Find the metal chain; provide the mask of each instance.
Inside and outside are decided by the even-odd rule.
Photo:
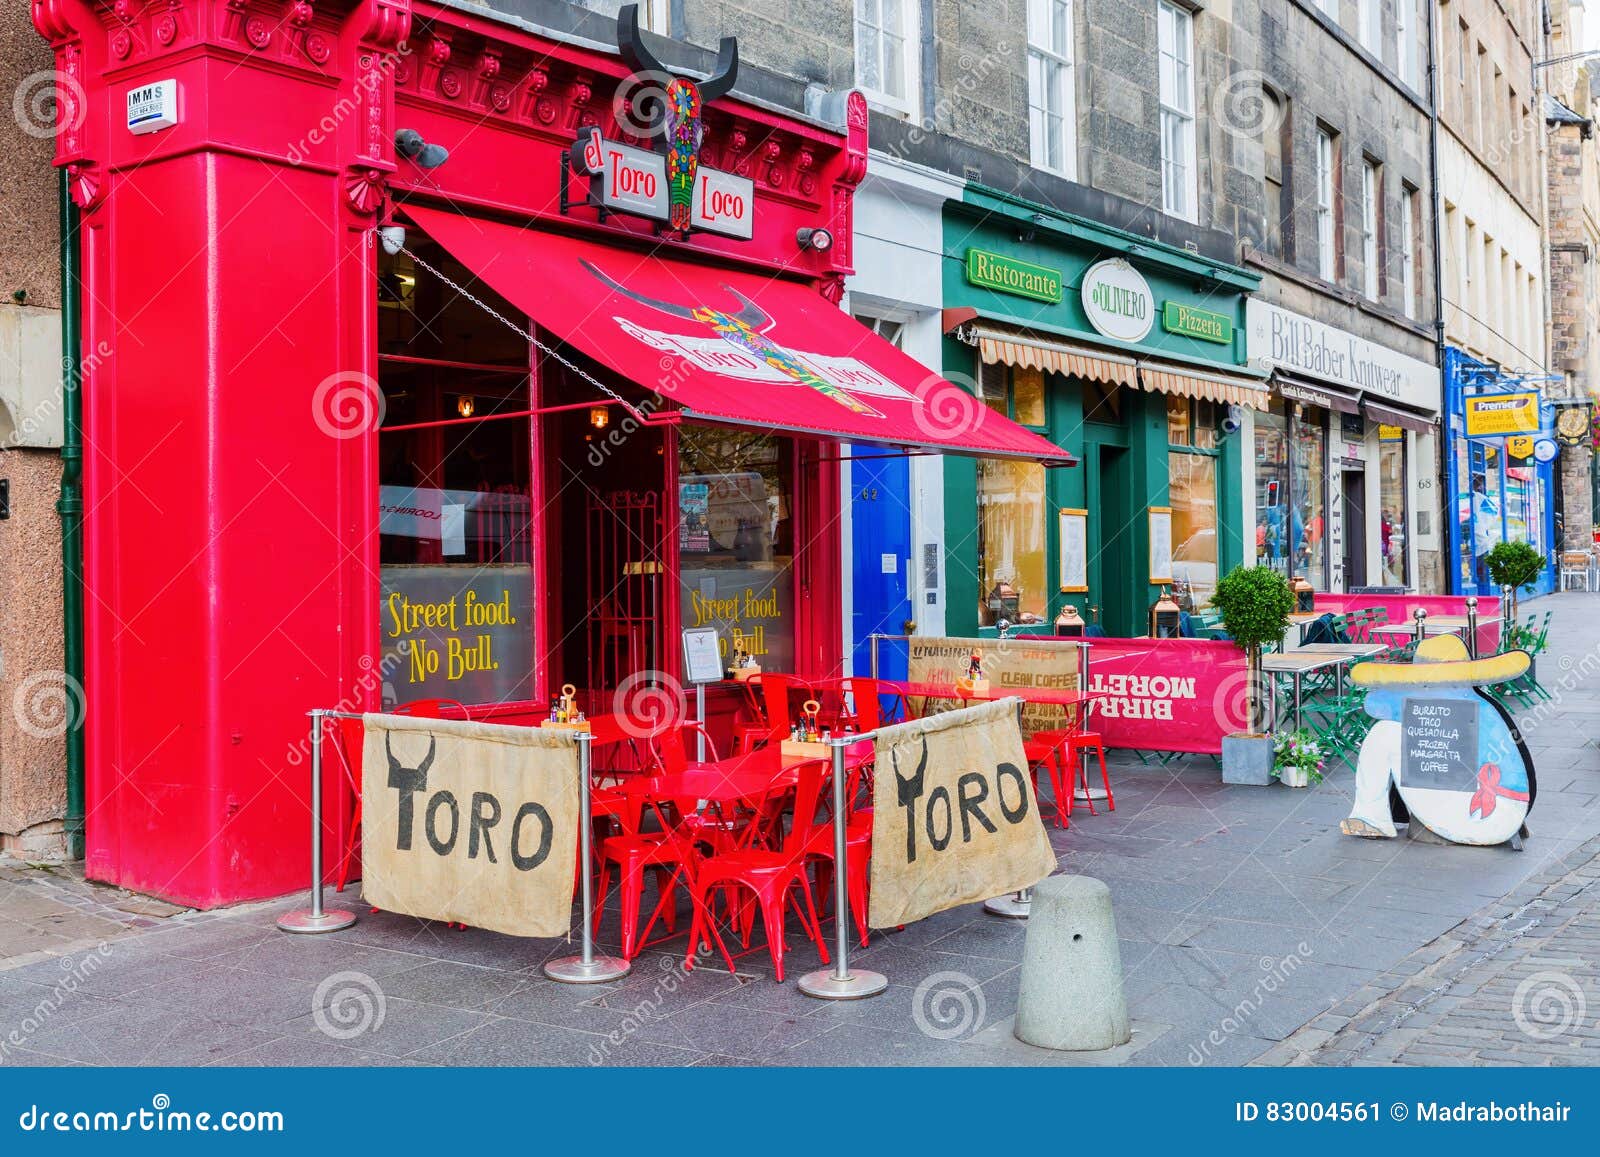
[[[635,407],[614,390],[574,363],[562,354],[544,343],[532,332],[524,328],[502,314],[486,302],[433,266],[402,244],[398,251],[410,257],[414,264],[445,284],[489,315],[520,335],[532,345],[623,406],[631,415],[641,417]]]

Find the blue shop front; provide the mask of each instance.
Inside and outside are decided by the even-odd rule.
[[[1448,569],[1451,594],[1496,595],[1500,593],[1485,571],[1484,558],[1500,541],[1529,542],[1546,557],[1548,565],[1529,592],[1542,595],[1554,589],[1556,572],[1555,509],[1558,491],[1554,467],[1561,449],[1554,432],[1554,406],[1546,397],[1541,377],[1513,374],[1448,345],[1444,352],[1444,382],[1447,413],[1448,452],[1445,457],[1446,485],[1455,502],[1454,517],[1444,518],[1449,535]]]

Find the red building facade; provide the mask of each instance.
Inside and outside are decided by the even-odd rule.
[[[594,440],[599,409],[645,418],[660,466],[640,489],[661,494],[660,526],[676,528],[682,418],[779,428],[794,489],[771,507],[790,527],[793,669],[826,674],[840,662],[836,473],[825,468],[832,434],[905,444],[1008,431],[969,411],[959,432],[923,417],[928,384],[903,356],[838,339],[912,404],[894,437],[862,426],[859,411],[894,420],[888,401],[815,423],[796,415],[752,418],[745,389],[695,394],[703,370],[657,354],[662,381],[646,381],[643,359],[615,359],[594,315],[620,312],[634,256],[702,300],[753,274],[776,287],[764,317],[788,303],[790,335],[834,324],[791,298],[797,285],[830,310],[850,269],[852,194],[866,167],[866,107],[853,95],[838,127],[726,97],[706,104],[700,162],[753,183],[753,235],[662,234],[655,221],[563,204],[574,138],[592,126],[606,139],[646,147],[620,57],[457,9],[403,0],[114,0],[34,0],[34,24],[55,48],[62,90],[57,154],[82,217],[83,349],[101,351],[85,365],[86,838],[90,876],[204,907],[303,887],[307,854],[307,710],[373,710],[392,700],[382,618],[390,565],[378,494],[387,481],[379,423],[417,430],[395,462],[425,475],[475,405],[526,413],[507,490],[527,492],[525,544],[504,558],[533,592],[527,676],[514,684],[528,715],[577,667],[596,688],[647,665],[673,675],[684,602],[672,590],[659,608],[598,642],[590,624],[621,613],[589,599],[596,548],[577,529],[586,507],[558,503]],[[512,359],[461,355],[460,348],[503,348],[507,327],[443,334],[461,301],[426,316],[413,307],[398,338],[385,291],[422,275],[388,266],[377,228],[399,223],[420,256],[418,222],[429,217],[459,235],[451,269],[505,315],[532,282],[546,293],[510,323],[571,345],[556,363],[524,343]],[[537,265],[548,235],[623,268],[617,293],[578,278],[555,294]],[[627,573],[678,575],[686,534],[670,528]],[[175,90],[175,124],[136,132],[133,105],[163,81]],[[449,149],[449,161],[429,170],[395,153],[402,128]],[[350,803],[337,766],[327,768],[329,864]],[[595,309],[561,319],[572,332],[551,332],[535,313],[592,297]],[[832,247],[809,247],[796,239],[816,228],[831,232]],[[502,471],[504,452],[482,451],[487,471]],[[523,272],[499,259],[513,248]]]

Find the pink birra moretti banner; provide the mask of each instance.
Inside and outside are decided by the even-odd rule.
[[[1245,729],[1248,714],[1247,673],[1243,652],[1232,642],[1194,639],[1136,639],[1090,638],[1088,691],[1098,693],[1091,717],[1091,729],[1102,735],[1108,747],[1144,750],[1220,754],[1222,735]]]

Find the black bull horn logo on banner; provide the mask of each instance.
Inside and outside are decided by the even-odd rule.
[[[897,804],[907,812],[906,863],[916,863],[918,853],[917,832],[920,823],[929,847],[936,852],[945,851],[954,837],[958,814],[962,843],[972,843],[974,822],[990,834],[995,834],[999,829],[983,808],[990,796],[990,777],[979,771],[964,772],[957,780],[954,801],[948,788],[942,785],[927,793],[928,742],[922,737],[920,756],[915,769],[908,776],[900,771],[898,750],[890,750],[897,789]],[[998,762],[993,773],[995,802],[1000,816],[1010,825],[1020,825],[1030,813],[1030,795],[1023,770],[1010,762]],[[1014,805],[1007,802],[1005,788],[1007,781],[1015,782],[1016,800]]]
[[[388,772],[387,786],[399,791],[395,847],[400,851],[412,850],[417,795],[428,791],[428,774],[436,754],[437,738],[430,734],[427,752],[415,767],[408,767],[392,752],[391,733],[385,732],[384,741]],[[509,853],[513,866],[520,871],[532,871],[549,856],[554,832],[548,809],[536,801],[522,802],[510,824]],[[457,844],[461,826],[460,806],[453,791],[441,789],[428,796],[424,818],[424,835],[431,849],[440,857],[450,856]],[[482,855],[489,863],[499,863],[492,840],[494,831],[502,820],[504,810],[498,797],[487,791],[473,791],[468,808],[467,859],[472,860]],[[529,821],[539,826],[537,838],[524,830]],[[533,843],[532,852],[521,850]]]

